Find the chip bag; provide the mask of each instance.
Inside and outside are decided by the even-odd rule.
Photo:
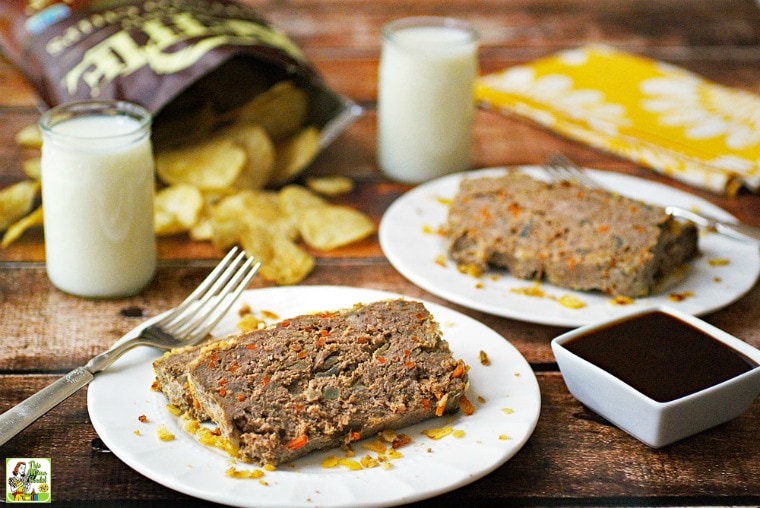
[[[305,91],[308,97],[306,121],[320,131],[320,151],[336,138],[361,112],[361,108],[350,100],[331,91],[309,63],[300,49],[283,33],[267,22],[257,10],[231,0],[64,0],[1,0],[0,5],[0,44],[7,58],[25,74],[47,107],[75,100],[106,99],[128,100],[146,107],[154,116],[154,143],[174,142],[188,136],[203,137],[256,96],[272,88],[275,83],[288,79]]]

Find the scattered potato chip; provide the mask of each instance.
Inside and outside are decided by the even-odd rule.
[[[222,191],[230,188],[240,175],[246,163],[247,153],[231,139],[216,136],[200,143],[164,151],[158,151],[156,155],[156,172],[163,182],[170,185],[183,183],[193,185],[201,190]]]
[[[11,185],[0,191],[0,231],[4,230],[31,211],[40,188],[40,182],[33,180],[24,180]]]
[[[329,205],[331,206],[312,207],[299,216],[298,226],[302,236],[307,245],[320,250],[329,250],[355,242],[365,238],[374,233],[375,229],[373,222],[366,215],[355,209],[345,206]]]
[[[226,204],[223,200],[212,212],[209,218],[210,231],[211,235],[210,239],[215,247],[221,250],[225,250],[238,243],[243,232],[244,224],[241,214],[244,210],[235,211],[235,207],[239,202],[237,199]]]
[[[212,208],[210,220],[212,229],[212,241],[216,248],[225,249],[237,242],[248,226],[261,226],[289,239],[295,239],[297,235],[297,228],[294,220],[282,213],[278,204],[277,194],[272,191],[253,191],[249,190],[239,192],[223,199]]]
[[[4,248],[8,246],[20,237],[30,227],[43,225],[43,209],[40,205],[35,211],[23,217],[16,222],[10,225],[3,236],[0,246]]]
[[[39,149],[42,145],[42,135],[37,123],[28,125],[16,133],[15,140],[18,145],[24,148],[32,148]]]
[[[290,184],[282,188],[278,194],[278,201],[280,209],[288,216],[296,217],[310,208],[318,206],[323,206],[329,204],[326,200],[303,186],[294,184]]]
[[[270,180],[270,184],[277,186],[282,185],[290,181],[307,167],[317,155],[319,150],[319,132],[316,127],[310,126],[301,130],[296,134],[284,140],[277,142],[275,146],[276,150],[275,166],[273,174]]]
[[[203,195],[196,187],[185,184],[179,184],[164,188],[157,192],[154,199],[154,227],[157,235],[171,235],[189,231],[198,221],[204,205]]]
[[[234,121],[251,123],[261,125],[275,142],[293,136],[305,124],[308,111],[308,98],[305,90],[298,87],[291,81],[284,80],[275,84],[266,91],[258,95],[241,107],[231,111],[227,118]]]
[[[322,195],[329,196],[336,196],[349,193],[353,190],[354,186],[353,182],[350,178],[343,176],[337,175],[333,176],[311,177],[306,179],[306,184],[309,189]]]
[[[312,271],[315,264],[314,258],[285,236],[261,224],[249,224],[240,239],[240,244],[245,251],[254,256],[262,263],[260,272],[263,277],[280,285],[288,285],[297,283]]]
[[[209,241],[213,239],[213,226],[209,217],[204,217],[197,222],[189,231],[189,235],[192,240],[199,241]]]
[[[41,180],[41,159],[38,157],[23,161],[23,170],[26,175],[31,178],[37,180]]]
[[[266,131],[260,125],[239,123],[228,127],[222,130],[219,135],[231,139],[246,152],[247,158],[244,167],[233,186],[240,189],[258,189],[264,187],[269,181],[275,166],[275,147]]]

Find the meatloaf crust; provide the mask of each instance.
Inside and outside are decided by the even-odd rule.
[[[157,387],[166,397],[171,404],[200,422],[209,419],[199,404],[195,403],[187,381],[187,370],[190,363],[196,359],[203,345],[198,345],[177,348],[167,352],[153,362],[153,368],[156,375]]]
[[[373,435],[384,429],[395,429],[458,410],[458,402],[468,386],[467,369],[462,361],[454,359],[446,341],[442,340],[439,326],[422,303],[399,299],[357,305],[349,309],[298,316],[265,328],[213,343],[202,348],[200,354],[188,367],[186,373],[192,396],[232,443],[239,448],[239,458],[252,463],[275,465],[291,461],[314,450],[338,446]]]
[[[673,219],[661,208],[602,190],[589,190],[569,182],[546,183],[518,171],[511,171],[502,176],[464,179],[450,208],[445,228],[449,254],[458,264],[483,270],[489,267],[506,268],[516,278],[540,280],[575,290],[596,290],[607,294],[634,297],[646,296],[657,290],[658,284],[675,269],[698,254],[696,226]]]

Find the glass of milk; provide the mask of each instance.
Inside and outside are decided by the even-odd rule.
[[[441,17],[409,17],[390,22],[382,28],[383,41],[379,72],[378,97],[378,163],[385,175],[394,180],[414,184],[447,174],[469,169],[471,163],[472,129],[475,107],[473,91],[478,71],[478,34],[468,23],[456,19]]]
[[[136,104],[120,101],[85,101],[63,104],[45,112],[39,122],[43,137],[41,160],[42,170],[42,196],[47,274],[52,283],[61,290],[74,295],[92,298],[115,298],[136,294],[150,282],[156,270],[156,243],[153,225],[154,171],[151,141],[151,114]]]

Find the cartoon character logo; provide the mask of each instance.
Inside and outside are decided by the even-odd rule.
[[[5,501],[9,503],[18,502],[24,503],[37,502],[51,502],[49,481],[50,469],[50,459],[25,459],[6,459],[6,474],[8,489]]]
[[[18,461],[16,464],[11,476],[8,480],[10,488],[10,493],[13,497],[13,501],[22,501],[31,500],[29,476],[26,470],[26,463],[23,461]]]

